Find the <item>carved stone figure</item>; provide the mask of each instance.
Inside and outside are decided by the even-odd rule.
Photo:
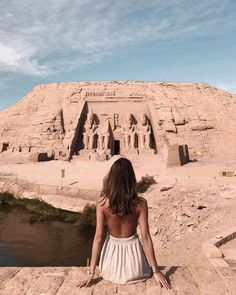
[[[124,135],[124,148],[127,149],[131,149],[135,148],[135,140],[136,128],[133,115],[130,112],[126,117],[124,121],[124,123],[122,127],[122,131]]]
[[[151,130],[151,126],[148,119],[147,115],[144,113],[142,113],[139,118],[138,127],[137,125],[138,142],[139,148],[144,149],[150,149],[150,140]]]
[[[109,148],[110,130],[110,125],[108,117],[99,127],[97,131],[98,137],[98,145],[99,149],[107,149]]]
[[[91,111],[87,114],[87,118],[84,126],[83,135],[83,141],[85,149],[93,149],[94,147],[94,141],[97,129],[98,126],[96,124],[93,112]]]

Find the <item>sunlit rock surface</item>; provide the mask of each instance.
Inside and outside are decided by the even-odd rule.
[[[83,129],[88,113],[92,111],[96,118],[98,124],[102,124],[108,119],[116,143],[120,140],[119,127],[122,132],[122,125],[128,114],[132,114],[137,126],[141,114],[146,113],[152,129],[152,147],[156,154],[163,153],[167,145],[180,144],[188,144],[191,159],[211,156],[230,155],[235,154],[236,138],[236,97],[227,92],[205,84],[193,83],[170,83],[123,81],[103,82],[69,82],[45,84],[36,86],[24,97],[14,105],[0,112],[0,152],[2,158],[21,158],[25,160],[35,160],[35,153],[40,153],[42,158],[46,155],[50,160],[50,157],[68,159],[77,154],[83,155],[83,151],[85,147]],[[112,146],[109,152],[114,155],[116,147]],[[127,155],[131,151],[126,151]]]

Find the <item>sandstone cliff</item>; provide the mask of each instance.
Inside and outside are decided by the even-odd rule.
[[[24,97],[14,105],[0,112],[0,153],[2,157],[22,154],[47,153],[49,157],[53,154],[57,159],[61,156],[67,159],[72,155],[78,134],[82,132],[81,125],[85,121],[84,116],[88,111],[90,101],[97,102],[97,108],[101,108],[101,114],[105,104],[110,103],[113,107],[113,101],[119,102],[119,104],[114,104],[114,112],[132,112],[132,105],[140,104],[140,112],[145,103],[148,110],[156,144],[156,153],[162,153],[164,147],[170,144],[188,144],[190,157],[232,156],[236,154],[236,96],[227,92],[205,84],[195,83],[166,83],[152,82],[118,81],[104,82],[86,82],[54,83],[39,85],[35,87]],[[127,109],[119,108],[120,102],[125,104],[127,100]]]

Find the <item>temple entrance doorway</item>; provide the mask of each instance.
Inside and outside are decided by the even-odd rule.
[[[120,140],[114,140],[114,155],[119,155],[120,153]]]

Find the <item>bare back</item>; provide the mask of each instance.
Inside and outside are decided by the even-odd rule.
[[[137,205],[134,208],[133,213],[128,215],[120,216],[117,214],[112,214],[112,212],[110,208],[109,207],[109,200],[107,199],[102,206],[106,221],[108,226],[109,232],[112,236],[119,238],[126,238],[136,234],[137,228],[140,209],[140,205],[138,201]]]

